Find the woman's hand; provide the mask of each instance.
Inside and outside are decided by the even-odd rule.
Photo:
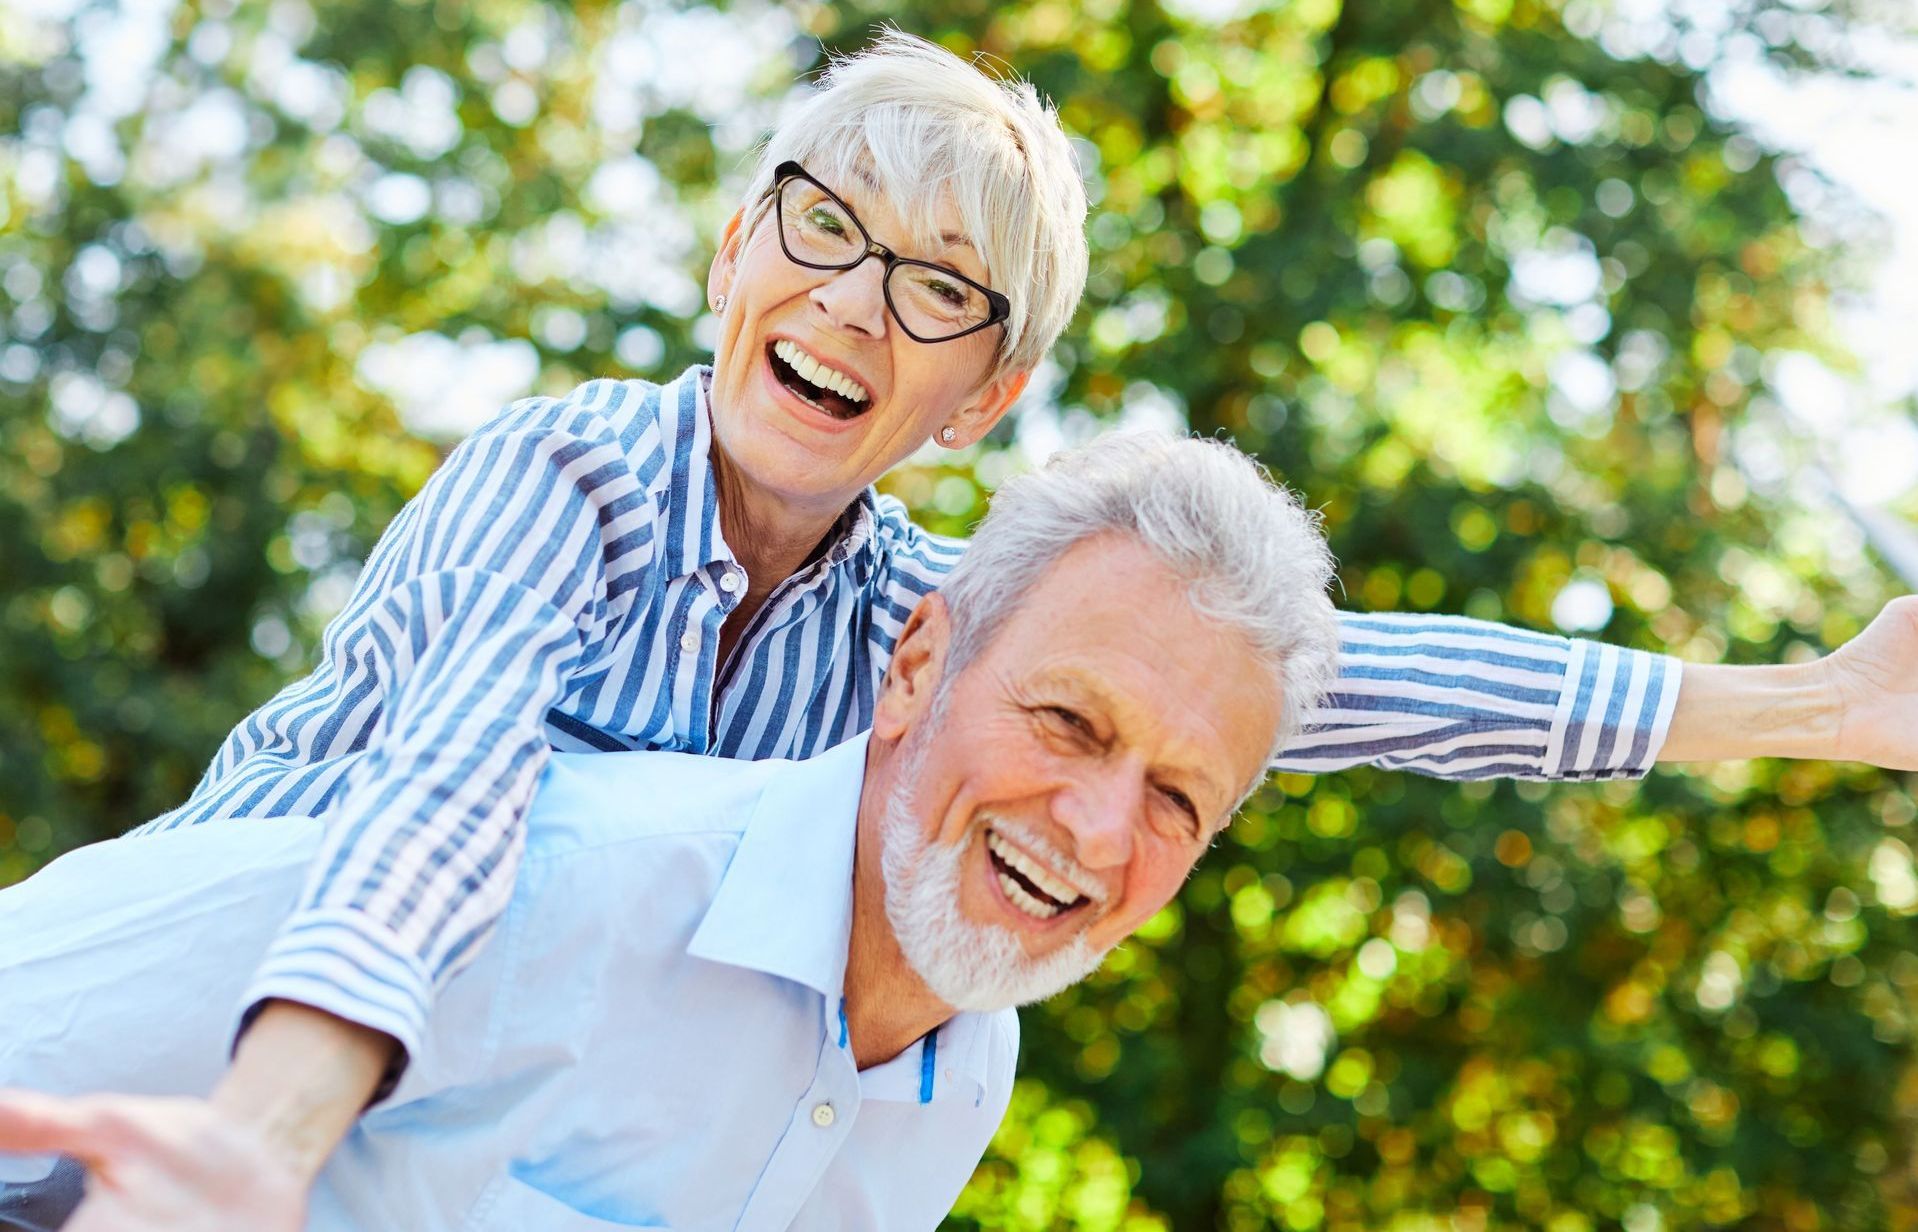
[[[1918,596],[1905,596],[1889,603],[1865,630],[1821,662],[1835,699],[1837,718],[1834,759],[1864,762],[1887,768],[1906,770],[1918,769]]]
[[[61,1098],[28,1092],[0,1092],[0,1152],[70,1155],[90,1171],[84,1200],[62,1232],[297,1232],[304,1227],[308,1191],[329,1155],[363,1109],[395,1053],[392,1038],[307,1006],[272,1000],[241,1038],[232,1066],[210,1100],[107,1095]]]
[[[1891,769],[1918,770],[1918,596],[1906,596],[1890,602],[1862,633],[1828,656],[1811,663],[1770,666],[1686,665],[1669,734],[1657,758],[1661,761],[1721,760],[1763,757],[1857,761]]]
[[[0,1093],[0,1151],[67,1154],[80,1160],[88,1169],[86,1196],[63,1232],[298,1232],[303,1228],[309,1180],[258,1131],[203,1100],[102,1095],[67,1098],[17,1091]]]

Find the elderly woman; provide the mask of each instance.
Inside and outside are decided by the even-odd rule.
[[[513,887],[525,809],[550,750],[670,749],[741,758],[807,758],[864,730],[903,620],[964,548],[921,531],[868,485],[930,439],[953,450],[975,443],[1005,414],[1073,312],[1085,280],[1084,195],[1064,133],[1028,85],[995,81],[928,43],[889,34],[866,54],[835,64],[821,90],[774,133],[711,268],[708,296],[722,330],[713,361],[663,386],[607,380],[513,406],[461,445],[381,539],[349,604],[324,635],[322,663],[235,729],[191,799],[147,830],[236,815],[320,815],[331,824],[302,901],[251,985],[232,1071],[208,1105],[96,1102],[116,1128],[104,1185],[120,1199],[195,1211],[195,1227],[294,1227],[304,1187],[361,1107],[391,1090],[432,1009],[435,990],[483,945]],[[1346,618],[1343,665],[1331,701],[1280,760],[1302,771],[1368,762],[1454,777],[1598,778],[1641,773],[1655,757],[1837,753],[1814,722],[1826,678],[1688,673],[1683,706],[1673,661],[1451,618]]]

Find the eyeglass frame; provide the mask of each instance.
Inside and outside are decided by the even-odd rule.
[[[949,266],[914,258],[903,257],[894,250],[874,240],[863,222],[848,204],[795,161],[787,160],[774,168],[772,184],[766,193],[773,201],[775,216],[781,213],[780,193],[794,179],[804,180],[846,213],[865,242],[866,248],[849,262],[829,264],[803,259],[795,255],[787,243],[782,217],[774,217],[774,223],[782,252],[790,261],[805,268],[833,271],[851,270],[872,257],[880,257],[884,266],[881,282],[882,293],[891,316],[908,337],[923,345],[934,345],[966,337],[1009,319],[1011,302],[1008,297]],[[890,287],[891,273],[901,264],[931,269],[955,278],[986,296],[989,309],[986,319],[955,334],[929,339],[915,333],[894,304]]]

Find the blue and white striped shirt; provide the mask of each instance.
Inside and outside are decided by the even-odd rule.
[[[420,1042],[434,990],[473,956],[511,897],[528,802],[550,751],[656,749],[750,759],[811,757],[864,731],[896,639],[913,607],[956,563],[965,544],[917,529],[900,503],[869,491],[847,510],[823,554],[772,592],[725,665],[716,661],[722,623],[746,590],[744,571],[721,535],[702,367],[666,384],[595,380],[560,398],[518,402],[462,443],[380,539],[349,603],[323,634],[321,662],[234,729],[188,802],[142,827],[151,832],[225,816],[321,816],[329,828],[298,907],[265,957],[247,998],[301,1001],[392,1035],[411,1054]],[[1662,743],[1679,687],[1674,660],[1454,617],[1345,616],[1341,673],[1330,698],[1275,764],[1307,773],[1365,763],[1447,777],[1608,778],[1644,773]]]

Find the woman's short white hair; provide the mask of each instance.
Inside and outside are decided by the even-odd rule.
[[[1249,456],[1221,441],[1129,432],[1107,434],[1084,446],[1061,452],[1040,469],[1001,484],[964,557],[941,587],[951,627],[944,675],[949,681],[980,653],[1044,572],[1076,544],[1102,534],[1125,534],[1146,547],[1188,582],[1190,601],[1198,612],[1241,632],[1270,670],[1282,695],[1281,723],[1273,747],[1275,752],[1317,706],[1336,673],[1339,625],[1328,594],[1334,564],[1315,516]]]
[[[784,117],[763,148],[745,200],[751,224],[763,217],[775,167],[790,159],[842,195],[867,183],[894,207],[914,233],[909,237],[877,236],[880,242],[934,252],[939,247],[937,213],[950,200],[987,270],[987,284],[1009,297],[1011,306],[993,375],[1033,369],[1068,325],[1086,284],[1086,200],[1083,182],[1055,110],[1025,81],[994,76],[937,45],[896,30],[886,30],[864,51],[831,61],[816,92]]]

